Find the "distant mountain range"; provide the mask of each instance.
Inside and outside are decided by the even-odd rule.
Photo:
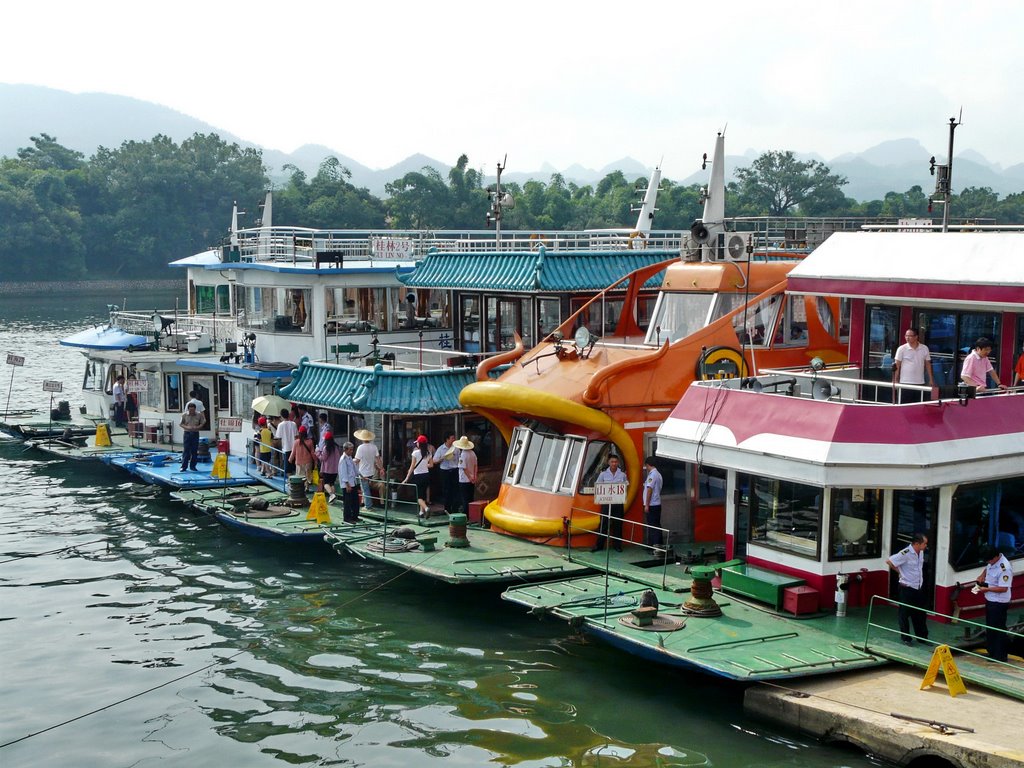
[[[89,156],[100,146],[116,149],[124,140],[147,140],[160,133],[180,142],[196,133],[215,133],[246,148],[259,146],[204,122],[164,106],[124,96],[99,93],[78,94],[37,86],[0,83],[0,156],[14,156],[18,149],[29,145],[31,136],[44,132],[55,137],[63,145]],[[859,201],[881,199],[889,191],[903,192],[918,184],[927,193],[932,191],[932,181],[927,172],[928,159],[933,155],[944,159],[944,151],[929,152],[917,139],[906,138],[887,141],[858,153],[846,153],[830,160],[814,154],[796,153],[799,158],[823,161],[833,173],[844,175],[849,183],[843,188],[844,194]],[[429,165],[446,177],[451,165],[418,153],[387,169],[372,169],[336,150],[322,145],[305,145],[289,154],[273,149],[261,148],[270,177],[279,183],[288,177],[282,166],[292,164],[312,177],[325,157],[333,156],[352,172],[352,183],[382,197],[386,183]],[[976,151],[966,150],[957,155],[954,171],[954,188],[989,187],[1001,196],[1024,191],[1024,163],[1005,168],[988,161]],[[521,184],[530,179],[548,182],[553,173],[560,172],[567,181],[593,185],[615,169],[631,180],[649,175],[651,169],[628,156],[595,170],[575,164],[561,171],[546,163],[534,172],[507,172],[502,179]],[[760,153],[750,150],[744,155],[726,156],[727,177],[738,167],[745,167]],[[667,177],[685,185],[706,182],[707,173],[701,170],[682,178],[671,169],[664,169]]]

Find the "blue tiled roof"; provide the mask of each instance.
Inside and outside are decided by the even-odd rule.
[[[552,251],[543,248],[533,252],[476,253],[432,252],[409,274],[398,276],[409,287],[520,292],[532,293],[539,291],[562,292],[602,290],[634,270],[652,264],[679,256],[678,250]]]
[[[457,368],[423,371],[391,370],[379,366],[363,368],[302,360],[291,381],[278,394],[293,402],[328,409],[352,412],[409,415],[453,413],[464,410],[457,399],[463,387],[475,381],[475,368]],[[501,366],[491,374],[496,375],[508,367]]]

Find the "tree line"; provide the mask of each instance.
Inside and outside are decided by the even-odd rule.
[[[0,279],[13,281],[135,278],[170,276],[166,263],[221,243],[227,234],[228,216],[234,201],[254,212],[269,182],[260,151],[227,143],[215,134],[197,134],[179,144],[160,134],[149,141],[126,141],[117,149],[100,148],[89,159],[44,133],[11,158],[0,158]],[[387,184],[385,199],[351,184],[351,173],[334,157],[325,158],[312,178],[293,165],[284,168],[291,175],[274,196],[275,223],[326,229],[484,229],[489,200],[483,176],[463,154],[445,177],[433,167],[409,173]],[[731,216],[928,217],[928,196],[918,185],[904,192],[890,192],[881,200],[858,202],[842,194],[846,180],[818,161],[799,161],[791,151],[765,153],[740,170],[727,190],[726,209]],[[504,185],[517,202],[503,213],[503,228],[542,232],[630,226],[638,186],[616,170],[593,185],[578,185],[555,173],[548,180]],[[957,218],[991,218],[1002,224],[1024,223],[1024,192],[1001,198],[988,187],[963,189],[951,202]],[[657,229],[681,230],[702,214],[701,185],[681,185],[663,178],[658,199]]]

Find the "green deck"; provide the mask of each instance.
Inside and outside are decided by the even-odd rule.
[[[793,678],[883,665],[896,662],[926,669],[936,645],[947,644],[954,648],[977,647],[980,627],[972,623],[945,624],[929,620],[929,643],[904,646],[897,631],[896,607],[875,605],[870,622],[868,609],[850,609],[846,618],[831,613],[800,617],[779,613],[767,606],[733,594],[714,592],[723,615],[714,619],[691,616],[681,607],[687,596],[676,591],[655,588],[665,626],[662,631],[636,628],[629,620],[647,586],[633,579],[598,574],[580,578],[508,588],[502,598],[531,609],[532,614],[552,614],[633,654],[671,665],[697,669],[717,676],[746,681]],[[1018,662],[1015,670],[965,652],[955,653],[963,680],[1024,699],[1024,664]],[[965,639],[965,630],[973,633]]]
[[[588,566],[569,560],[562,549],[547,547],[496,533],[484,528],[470,527],[467,532],[468,547],[450,547],[449,528],[410,523],[404,524],[415,532],[417,540],[435,538],[432,551],[425,550],[423,546],[407,551],[382,551],[380,546],[383,523],[379,522],[372,532],[331,531],[326,537],[337,550],[414,572],[449,584],[510,584],[571,576],[588,571]],[[389,531],[394,529],[394,524],[387,527]]]

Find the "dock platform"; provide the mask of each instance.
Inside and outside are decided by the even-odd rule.
[[[846,673],[826,678],[809,678],[789,682],[784,686],[759,684],[746,690],[744,705],[747,714],[831,742],[844,742],[899,765],[914,765],[919,760],[935,766],[937,759],[957,768],[1018,768],[1024,764],[1024,749],[1019,731],[1024,720],[1024,702],[966,683],[967,693],[951,698],[940,674],[937,684],[920,691],[924,671],[919,669],[887,668]]]

